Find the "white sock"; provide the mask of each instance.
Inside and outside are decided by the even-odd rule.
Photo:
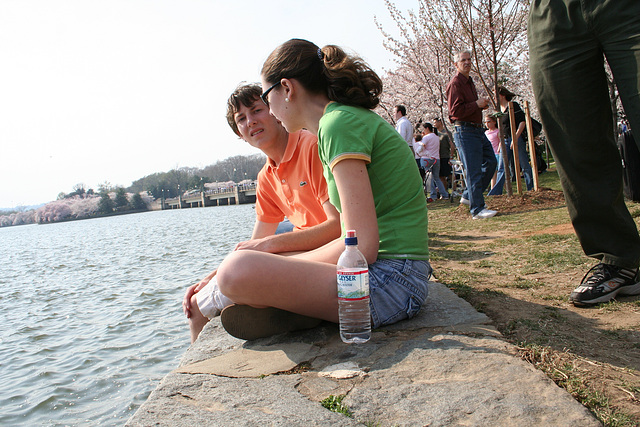
[[[213,296],[215,303],[216,306],[220,311],[230,305],[234,304],[234,302],[224,295],[220,291],[216,281]],[[211,280],[215,280],[215,276],[214,278]]]
[[[228,306],[234,304],[234,302],[222,294],[219,289],[215,275],[209,283],[196,294],[196,299],[199,309],[204,316],[210,319],[219,315],[222,310],[223,309]]]

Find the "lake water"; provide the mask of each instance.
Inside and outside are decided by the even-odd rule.
[[[253,227],[254,205],[241,205],[152,212],[54,224],[0,228],[0,385],[0,425],[123,425],[167,373],[176,367],[189,344],[188,326],[180,304],[186,288],[208,274],[238,242],[249,238]]]

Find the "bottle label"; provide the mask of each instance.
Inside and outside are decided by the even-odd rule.
[[[338,270],[337,274],[338,290],[338,298],[342,300],[357,300],[369,298],[369,280],[368,269],[347,269],[343,270]]]

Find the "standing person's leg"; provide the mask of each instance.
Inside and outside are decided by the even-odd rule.
[[[589,304],[609,300],[619,292],[636,293],[633,277],[640,261],[640,240],[636,226],[625,205],[622,192],[622,174],[620,158],[614,139],[612,115],[600,41],[595,38],[586,21],[608,32],[612,31],[611,22],[602,22],[588,10],[583,10],[582,0],[533,0],[531,7],[529,26],[530,65],[533,86],[540,113],[562,183],[571,219],[585,254],[602,260],[606,268],[601,267],[571,294],[574,304]],[[621,26],[624,16],[637,18],[638,1],[607,0],[609,6],[617,2],[621,9],[613,19]],[[600,11],[607,8],[598,3]],[[612,278],[621,282],[614,283]]]
[[[430,192],[431,188],[432,176],[431,169],[434,163],[434,159],[430,158],[421,158],[420,163],[421,167],[425,170],[425,175],[423,178],[423,182],[425,193],[425,195]]]
[[[504,187],[505,179],[508,179],[508,175],[505,169],[503,160],[501,155],[499,155],[499,159],[497,161],[498,165],[497,170],[496,183],[493,188],[489,191],[488,195],[492,196],[497,195],[502,195]],[[511,139],[507,138],[505,142],[505,148],[508,156],[511,158],[511,151],[509,147]]]
[[[453,137],[459,159],[462,164],[462,170],[466,171],[465,161],[464,158],[464,154],[460,147],[460,136],[455,127],[454,128]],[[465,183],[463,191],[462,191],[460,203],[469,205],[468,185],[466,181],[466,172],[464,172],[463,177]]]
[[[436,188],[443,199],[448,199],[448,192],[441,180],[440,177],[441,159],[436,159],[436,160],[432,168],[432,182],[431,193],[433,198],[436,193]]]
[[[434,175],[433,170],[437,160],[432,158],[428,160],[426,165],[425,170],[428,175],[427,181],[425,185],[426,192],[430,193],[428,199],[429,202],[437,198],[435,190]]]
[[[533,188],[533,174],[531,166],[529,159],[528,152],[526,147],[527,143],[521,136],[518,140],[518,152],[520,167],[524,176],[527,191],[531,191]],[[531,154],[535,156],[535,153]]]
[[[440,178],[448,193],[448,189],[450,188],[450,179],[452,172],[451,166],[449,162],[451,158],[440,158]]]
[[[502,164],[501,157],[499,154],[496,154],[497,169],[492,178],[491,182],[491,186],[490,190],[491,190],[496,186],[497,180],[497,174],[500,168],[501,162]]]
[[[468,126],[456,126],[454,136],[455,142],[463,162],[466,174],[466,197],[463,193],[463,197],[469,200],[470,204],[470,211],[472,215],[476,215],[484,209],[484,203],[482,181],[483,146],[476,131],[478,129]]]
[[[481,185],[483,193],[489,186],[492,178],[496,170],[497,164],[494,151],[491,143],[486,136],[482,130],[478,130],[478,135],[480,139],[482,146],[482,172]]]
[[[431,168],[431,177],[429,191],[430,189],[430,197],[437,200],[437,191],[439,187],[436,182],[439,180],[439,174],[440,164],[439,159],[434,159],[434,162]]]

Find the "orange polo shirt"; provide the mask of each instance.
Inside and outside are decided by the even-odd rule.
[[[276,223],[282,221],[286,216],[297,229],[305,229],[319,224],[327,220],[326,214],[322,206],[329,198],[326,181],[323,174],[323,168],[318,155],[317,137],[305,130],[289,134],[287,147],[281,163],[277,165],[269,158],[258,175],[256,210],[257,220],[268,223]]]

